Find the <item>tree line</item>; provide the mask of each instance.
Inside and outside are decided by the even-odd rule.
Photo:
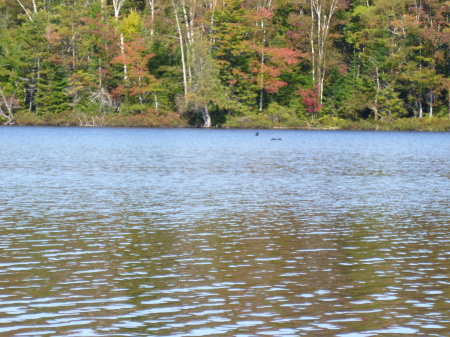
[[[0,1],[0,118],[3,123],[40,124],[101,125],[127,123],[131,125],[180,125],[184,123],[200,124],[206,127],[228,124],[233,126],[262,125],[266,122],[283,126],[314,125],[323,120],[385,120],[443,117],[450,117],[450,2],[442,0],[9,0]]]

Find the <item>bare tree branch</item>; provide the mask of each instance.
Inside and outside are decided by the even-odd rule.
[[[13,98],[15,97],[7,97],[4,93],[2,89],[0,87],[0,99],[1,97],[0,106],[0,116],[5,118],[6,120],[5,125],[11,125],[15,124],[15,120],[13,112],[13,109],[17,107],[17,101]]]

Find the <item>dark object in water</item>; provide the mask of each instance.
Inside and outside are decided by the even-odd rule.
[[[280,138],[271,138],[271,140],[283,140]]]
[[[255,136],[259,136],[259,132],[256,132]]]

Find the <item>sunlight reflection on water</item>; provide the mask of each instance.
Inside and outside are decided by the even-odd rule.
[[[262,130],[257,138],[252,130],[181,130],[62,128],[0,128],[2,177],[0,189],[0,274],[0,333],[5,336],[327,336],[354,337],[400,335],[445,336],[450,330],[449,230],[450,216],[448,206],[450,183],[448,134],[441,133],[314,132],[310,131]],[[282,137],[282,142],[270,142],[272,137]]]

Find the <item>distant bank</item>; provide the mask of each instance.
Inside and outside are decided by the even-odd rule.
[[[274,128],[285,129],[337,130],[409,131],[450,131],[450,118],[445,117],[421,118],[388,118],[375,120],[371,119],[349,120],[329,116],[313,120],[309,119],[292,118],[285,121],[273,120],[270,115],[262,114],[258,115],[234,117],[225,120],[215,121],[213,116],[212,128],[270,129]],[[31,113],[19,113],[15,115],[14,125],[25,126],[61,126],[104,127],[142,127],[165,128],[190,127],[202,127],[202,121],[188,120],[176,113],[165,113],[160,115],[150,114],[127,114],[94,115],[66,113],[41,115]],[[0,120],[1,126],[5,122]]]

